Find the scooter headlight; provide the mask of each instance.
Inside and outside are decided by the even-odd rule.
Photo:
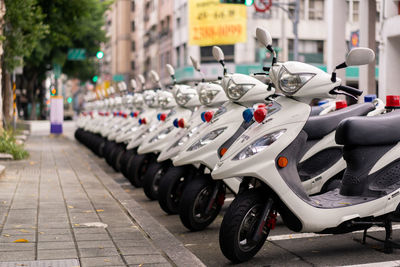
[[[156,135],[150,139],[149,143],[152,143],[156,141],[164,139],[175,127],[173,126],[171,126],[166,129],[160,132]]]
[[[262,151],[276,141],[279,137],[283,135],[284,132],[286,132],[286,128],[278,131],[266,135],[260,138],[238,153],[232,160],[242,160],[254,155]]]
[[[190,146],[187,150],[187,151],[191,151],[196,150],[210,143],[226,130],[226,127],[224,127],[215,130],[207,134],[199,140]]]
[[[211,102],[215,97],[218,93],[220,91],[216,90],[208,89],[205,87],[204,87],[200,90],[199,99],[201,103],[201,104],[206,105],[210,104]]]
[[[170,97],[160,96],[158,97],[158,101],[161,107],[164,108],[168,106],[168,104],[173,100]]]
[[[184,93],[180,90],[178,90],[175,96],[176,101],[178,104],[182,106],[189,102],[189,100],[193,98],[196,95],[193,93]]]
[[[172,149],[182,145],[187,142],[192,135],[196,132],[197,132],[201,125],[202,124],[200,124],[195,127],[194,127],[185,135],[177,140],[168,150],[168,151],[172,150]]]
[[[237,84],[232,80],[230,80],[226,89],[227,96],[232,100],[237,100],[241,98],[245,93],[255,86],[254,84]]]
[[[157,104],[156,102],[157,100],[155,95],[147,95],[144,97],[144,101],[147,106],[152,107],[156,105]]]
[[[310,80],[315,74],[307,73],[302,73],[292,74],[283,66],[280,71],[279,76],[279,86],[282,91],[286,94],[288,95],[292,95],[297,92],[300,88]]]

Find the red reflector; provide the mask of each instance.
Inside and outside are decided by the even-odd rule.
[[[337,110],[347,107],[347,104],[346,100],[338,100],[340,101],[336,101],[336,110]]]
[[[386,98],[386,106],[389,107],[399,107],[400,105],[400,96],[394,95],[387,95]]]
[[[214,112],[212,111],[207,111],[204,115],[206,122],[210,122],[212,119]]]
[[[255,121],[258,121],[256,122],[261,123],[265,118],[267,114],[267,110],[264,108],[260,108],[256,109],[253,116],[254,116]]]
[[[166,121],[165,120],[167,116],[167,114],[166,113],[162,113],[160,116],[160,120],[162,121]]]
[[[142,118],[141,122],[143,123],[141,124],[146,124],[147,123],[146,118]]]

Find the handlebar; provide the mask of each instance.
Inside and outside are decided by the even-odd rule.
[[[363,91],[353,87],[342,85],[339,86],[334,88],[330,93],[337,94],[341,94],[337,91],[343,91],[343,92],[351,95],[352,96],[358,96],[362,95]]]

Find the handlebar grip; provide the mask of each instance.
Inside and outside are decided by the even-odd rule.
[[[337,87],[337,89],[348,93],[355,96],[358,96],[362,95],[363,91],[353,87],[342,85],[341,85]]]

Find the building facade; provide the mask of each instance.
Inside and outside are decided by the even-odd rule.
[[[211,46],[203,46],[189,45],[189,0],[116,0],[108,14],[107,29],[111,38],[109,43],[105,45],[105,52],[104,73],[109,73],[113,80],[123,79],[127,81],[142,73],[146,78],[150,70],[155,69],[159,74],[164,85],[171,82],[166,71],[165,64],[170,64],[175,67],[177,80],[183,82],[201,78],[200,74],[196,73],[191,66],[189,56],[199,59],[202,65],[202,69],[207,79],[214,79],[222,74],[221,66],[212,59]],[[300,0],[298,31],[298,60],[314,64],[325,70],[330,70],[345,59],[345,55],[351,45],[359,46],[360,14],[360,0]],[[243,73],[259,72],[261,65],[268,63],[269,57],[265,49],[256,41],[255,30],[257,26],[262,26],[269,30],[273,38],[273,44],[278,52],[280,61],[293,60],[294,52],[293,16],[294,12],[293,6],[288,5],[291,0],[280,0],[281,7],[273,6],[269,11],[261,13],[256,11],[253,6],[247,8],[247,42],[221,46],[225,54],[229,71]],[[384,2],[399,3],[392,0],[373,0],[371,5],[376,6],[375,40],[380,40],[380,33],[382,16],[380,12]],[[342,76],[352,85],[358,85],[359,73],[358,68],[348,68]],[[340,36],[331,31],[333,22],[328,19],[339,14],[343,17],[337,32],[341,32]],[[328,40],[335,40],[335,45],[340,47],[339,52],[333,53]],[[332,13],[331,4],[341,2],[340,9]],[[373,49],[377,52],[378,42]]]

